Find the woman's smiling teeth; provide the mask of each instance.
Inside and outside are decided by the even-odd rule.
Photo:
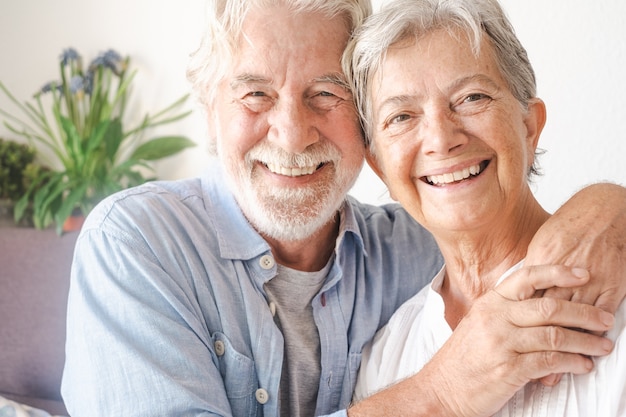
[[[481,165],[477,164],[455,172],[438,175],[427,176],[426,181],[431,184],[439,186],[453,183],[464,180],[472,176],[478,175],[486,165],[484,165],[481,169]]]
[[[276,164],[270,163],[265,164],[269,170],[274,173],[286,176],[294,177],[313,174],[316,170],[324,164],[320,164],[316,166],[294,167],[286,167]]]

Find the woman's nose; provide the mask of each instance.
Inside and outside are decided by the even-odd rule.
[[[459,123],[451,111],[441,110],[433,110],[424,114],[420,130],[420,134],[422,137],[422,151],[426,154],[433,154],[446,155],[467,143],[468,137],[463,133]]]

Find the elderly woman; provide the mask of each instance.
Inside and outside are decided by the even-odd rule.
[[[418,372],[450,336],[476,299],[521,268],[532,236],[550,216],[535,199],[529,185],[529,177],[536,172],[535,159],[538,140],[546,119],[545,105],[536,95],[534,73],[524,50],[499,4],[494,0],[398,0],[390,4],[368,22],[354,40],[351,66],[358,104],[366,122],[364,128],[371,142],[369,163],[387,184],[392,196],[406,208],[414,218],[432,232],[445,258],[445,265],[429,286],[404,304],[365,351],[355,394],[358,400]],[[588,375],[566,375],[553,387],[530,382],[499,409],[481,410],[486,414],[506,416],[626,416],[626,347],[622,331],[626,317],[626,309],[623,302],[617,313],[615,325],[607,336],[615,342],[614,352],[596,360],[594,370]]]

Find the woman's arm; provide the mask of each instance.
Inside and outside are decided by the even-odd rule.
[[[591,273],[591,279],[587,285],[575,288],[554,288],[546,291],[545,295],[592,304],[611,312],[615,312],[619,304],[626,295],[626,188],[613,184],[603,183],[586,187],[577,193],[560,208],[539,230],[533,239],[529,248],[525,263],[527,265],[559,264],[586,269]]]

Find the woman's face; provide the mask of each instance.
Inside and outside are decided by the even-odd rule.
[[[525,111],[511,93],[495,62],[490,44],[483,39],[480,55],[475,56],[465,34],[438,30],[416,41],[411,39],[392,46],[381,69],[373,75],[370,94],[373,106],[373,139],[371,164],[387,184],[391,193],[418,221],[431,230],[472,230],[490,224],[494,216],[502,215],[504,210],[513,210],[531,195],[526,176],[533,161],[537,141],[545,120],[545,107],[539,99],[533,99]]]

